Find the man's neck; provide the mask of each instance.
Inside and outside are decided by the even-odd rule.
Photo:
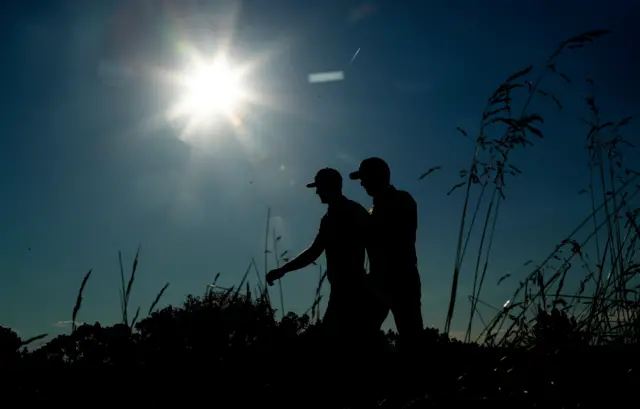
[[[375,206],[375,202],[382,200],[391,192],[396,189],[393,185],[389,184],[380,190],[380,191],[373,199],[374,204]]]
[[[344,195],[340,195],[333,199],[328,203],[328,208],[334,207],[339,204],[344,200],[345,200],[345,196]]]

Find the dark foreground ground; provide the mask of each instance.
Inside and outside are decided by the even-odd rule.
[[[240,298],[224,302],[213,296],[206,299],[190,297],[181,308],[166,308],[133,325],[120,324],[110,327],[82,325],[69,335],[59,336],[31,353],[21,348],[23,341],[4,327],[0,336],[0,369],[3,375],[0,390],[6,403],[35,404],[59,404],[76,407],[111,405],[157,407],[202,404],[212,407],[286,407],[307,408],[380,407],[387,408],[452,407],[466,401],[524,407],[579,407],[635,401],[640,383],[638,373],[639,347],[632,345],[584,346],[573,337],[537,335],[536,342],[525,347],[493,348],[451,341],[433,329],[425,329],[422,352],[408,360],[394,350],[394,334],[382,334],[368,350],[361,346],[355,351],[344,346],[333,350],[323,341],[316,325],[310,325],[308,317],[290,314],[280,321],[274,320],[272,310],[264,304]]]

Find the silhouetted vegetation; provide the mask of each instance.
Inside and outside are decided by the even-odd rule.
[[[131,319],[128,307],[138,261],[138,252],[128,281],[121,263],[121,323],[108,326],[75,323],[82,304],[82,293],[92,271],[85,276],[72,312],[72,330],[29,352],[25,346],[46,336],[23,340],[11,330],[0,327],[0,367],[4,371],[3,397],[27,404],[37,401],[83,406],[101,404],[160,406],[202,404],[218,407],[249,407],[253,405],[287,407],[452,407],[457,399],[515,401],[519,406],[574,407],[615,400],[632,402],[639,384],[640,340],[640,267],[637,250],[640,232],[632,200],[639,191],[638,173],[623,163],[621,146],[630,144],[619,134],[631,117],[607,121],[601,118],[593,92],[585,98],[591,118],[585,120],[590,186],[581,192],[589,196],[593,212],[540,263],[526,262],[533,270],[518,285],[515,293],[489,321],[479,315],[478,307],[485,278],[500,204],[505,201],[505,177],[522,173],[509,159],[514,148],[531,146],[530,135],[541,138],[543,117],[528,111],[533,97],[543,97],[562,110],[562,103],[540,84],[548,74],[572,82],[558,67],[560,57],[567,51],[581,48],[609,32],[600,29],[564,41],[546,62],[536,80],[527,79],[535,69],[528,67],[509,77],[491,96],[481,119],[470,168],[459,172],[464,181],[453,188],[466,187],[453,280],[451,301],[444,334],[433,328],[424,329],[422,354],[406,359],[395,350],[396,334],[390,331],[355,350],[345,345],[329,346],[321,330],[319,299],[324,277],[321,266],[315,301],[306,314],[284,313],[284,298],[280,287],[280,311],[275,310],[254,260],[237,287],[221,290],[214,282],[203,296],[188,296],[182,305],[155,310],[168,285],[164,286],[142,320],[139,309]],[[464,342],[448,338],[461,267],[475,223],[484,203],[486,209],[475,262],[470,316]],[[266,239],[273,235],[272,245],[265,250],[265,273],[271,253],[277,266],[288,253],[278,251],[279,236],[267,224]],[[252,291],[246,280],[253,271],[258,276],[257,289]],[[517,114],[514,108],[516,91],[526,96]],[[484,324],[481,330],[473,332],[476,317]],[[471,204],[472,190],[478,187],[477,202]],[[440,168],[432,167],[421,179]]]
[[[598,398],[605,399],[615,388],[617,396],[631,398],[633,384],[639,381],[637,374],[638,350],[636,346],[620,343],[591,347],[581,330],[561,312],[541,313],[528,347],[495,347],[455,341],[429,327],[424,332],[424,355],[406,363],[394,349],[395,333],[380,334],[379,344],[368,350],[365,361],[326,347],[317,324],[306,315],[300,316],[290,313],[280,320],[275,319],[273,310],[263,298],[217,291],[211,291],[201,297],[189,296],[182,306],[164,308],[139,321],[132,329],[123,323],[103,327],[99,323],[79,325],[71,334],[60,335],[34,351],[21,350],[23,343],[17,335],[8,329],[1,329],[1,351],[5,397],[13,396],[25,405],[33,400],[54,401],[66,397],[80,406],[89,396],[104,402],[140,401],[151,407],[164,405],[168,402],[195,403],[205,399],[217,407],[240,407],[253,404],[287,406],[341,407],[348,402],[401,408],[415,398],[414,407],[437,404],[450,405],[452,399],[517,399],[522,402],[554,402],[568,408]]]

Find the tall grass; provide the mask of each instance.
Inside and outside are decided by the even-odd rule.
[[[136,252],[133,263],[131,273],[126,285],[125,287],[124,269],[121,252],[118,253],[119,261],[121,284],[119,291],[121,307],[121,315],[123,324],[129,327],[128,312],[128,307],[132,290],[138,263],[138,258],[140,250],[140,245]],[[136,320],[139,314],[140,309],[138,307],[131,327]]]
[[[120,278],[121,285],[119,289],[121,316],[121,323],[125,325],[131,332],[139,318],[140,310],[139,306],[132,320],[129,323],[128,310],[132,291],[135,280],[140,251],[139,245],[135,254],[130,276],[125,286],[124,267],[122,257],[122,253],[118,251],[118,255]],[[78,315],[81,308],[84,297],[84,291],[88,281],[93,271],[91,268],[84,276],[76,297],[76,302],[73,309],[72,318],[72,333],[76,330],[78,321],[77,320]],[[156,308],[165,292],[169,286],[169,282],[167,282],[156,295],[148,311],[148,316],[150,316]],[[38,339],[45,338],[40,335]]]
[[[77,317],[79,312],[82,305],[84,289],[92,273],[91,268],[85,275],[83,279],[77,295],[75,304],[73,309],[72,318],[72,331],[73,333],[76,329]]]
[[[255,272],[258,298],[273,312],[265,277],[269,268],[268,255],[273,254],[275,267],[280,267],[281,263],[289,261],[288,255],[290,251],[279,252],[278,244],[282,238],[270,225],[271,215],[271,208],[268,208],[267,215],[264,251],[264,269],[262,273],[258,269],[255,259],[253,257],[239,283],[228,288],[224,288],[216,285],[221,273],[217,273],[212,283],[208,284],[204,296],[205,300],[217,297],[216,290],[224,290],[223,300],[229,297],[234,299],[241,295],[241,291],[246,285],[244,296],[251,300],[251,291],[248,278],[251,271]],[[135,282],[140,253],[140,246],[137,247],[129,276],[126,281],[122,253],[118,251],[118,256],[120,279],[119,297],[120,301],[121,321],[130,331],[134,330],[135,324],[139,321],[140,307],[138,307],[132,320],[130,322],[128,314],[132,291]],[[320,303],[323,298],[321,292],[326,276],[321,264],[314,262],[319,271],[318,282],[312,304],[303,315],[308,314],[319,323],[321,315]],[[84,290],[93,270],[89,270],[83,279],[76,298],[72,316],[72,332],[76,331],[78,314],[81,308],[84,297]],[[167,282],[156,295],[148,310],[147,315],[151,316],[171,283]],[[284,293],[281,281],[279,283],[281,318],[285,318]],[[44,338],[48,335],[44,334],[36,337],[28,342],[31,342]],[[268,233],[271,232],[271,241]]]
[[[620,131],[630,122],[631,116],[614,122],[603,121],[596,103],[593,80],[586,80],[592,90],[585,100],[590,113],[590,119],[582,119],[588,126],[586,141],[590,179],[589,188],[581,190],[579,194],[588,194],[592,209],[591,213],[564,239],[556,247],[542,263],[534,268],[517,289],[509,305],[497,314],[485,332],[490,344],[531,344],[540,325],[539,320],[554,310],[571,321],[571,328],[585,344],[599,344],[615,342],[636,343],[640,341],[638,328],[640,299],[637,292],[640,287],[640,266],[638,258],[638,243],[640,236],[637,220],[639,209],[632,206],[632,201],[639,193],[638,172],[624,165],[621,146],[633,146],[620,135]],[[579,280],[579,286],[573,293],[565,287],[569,276]],[[595,259],[591,259],[587,250],[590,244],[595,250]],[[503,328],[500,339],[496,340],[495,333]]]
[[[593,96],[586,98],[592,118],[584,121],[590,127],[587,135],[591,181],[588,191],[591,200],[592,212],[583,223],[557,246],[549,257],[535,268],[518,287],[514,295],[488,324],[480,317],[485,326],[477,340],[483,339],[488,343],[521,343],[531,339],[536,320],[561,306],[561,312],[579,322],[575,330],[586,330],[592,343],[611,333],[610,317],[617,317],[617,329],[619,337],[628,338],[630,329],[622,330],[621,321],[629,323],[637,319],[637,314],[630,311],[631,300],[627,297],[636,291],[628,286],[638,271],[634,261],[638,232],[636,221],[637,209],[631,209],[630,201],[639,191],[632,185],[638,173],[622,165],[621,145],[630,145],[618,133],[632,119],[628,117],[616,122],[602,122]],[[469,243],[477,223],[481,222],[480,239],[473,262],[473,290],[469,297],[471,306],[465,336],[467,343],[471,339],[487,271],[501,205],[505,198],[505,178],[523,173],[509,160],[515,150],[533,145],[533,138],[544,138],[540,125],[545,121],[541,115],[529,111],[534,98],[543,98],[562,110],[564,106],[555,95],[542,87],[544,79],[554,75],[571,84],[571,78],[558,68],[559,61],[567,52],[582,48],[611,32],[607,30],[595,30],[564,40],[549,57],[533,80],[528,79],[535,70],[530,65],[508,77],[490,97],[483,111],[469,168],[460,172],[461,180],[447,194],[465,186],[465,191],[458,235],[450,299],[445,324],[445,333],[449,334],[455,310],[458,286]],[[596,241],[597,270],[589,269],[575,294],[568,296],[563,292],[573,258],[577,257],[583,265],[589,265],[584,247],[592,239]],[[593,222],[593,230],[581,243],[573,236],[589,222]],[[524,95],[521,110],[515,110],[514,97]],[[585,296],[584,292],[589,282],[594,282],[592,296]],[[480,188],[474,204],[471,197],[476,185]],[[561,260],[561,265],[552,269],[551,260]],[[590,303],[588,308],[579,309],[585,299]],[[569,249],[569,254],[562,257],[559,252]],[[605,131],[612,133],[608,139],[602,137]],[[463,135],[468,136],[466,129],[457,128]],[[601,242],[601,235],[606,240],[603,248]],[[491,137],[497,130],[499,137]],[[599,218],[598,214],[602,209],[604,214]],[[609,267],[605,275],[606,261]],[[486,211],[481,215],[483,204]]]

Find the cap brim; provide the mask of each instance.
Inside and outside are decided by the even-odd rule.
[[[305,186],[308,188],[313,188],[317,187],[317,185],[314,181],[313,183],[310,183]]]
[[[349,174],[349,178],[352,180],[357,180],[361,178],[361,173],[360,171],[356,171]]]

